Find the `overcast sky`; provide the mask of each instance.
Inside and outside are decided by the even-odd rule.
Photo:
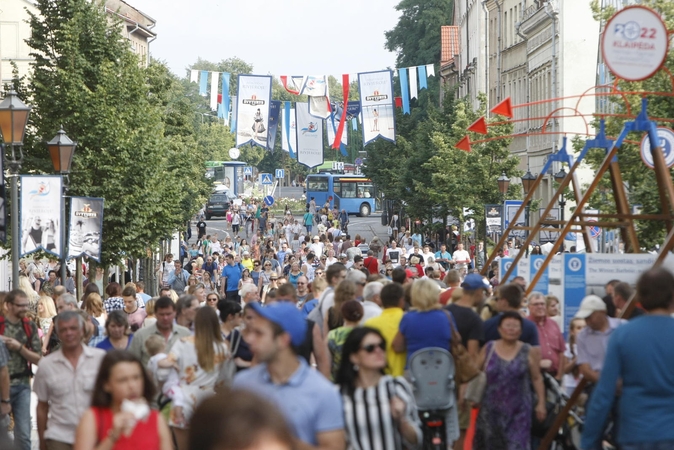
[[[341,79],[341,74],[379,70],[395,66],[395,55],[384,49],[384,32],[396,26],[399,14],[394,8],[400,0],[341,0],[333,1],[307,0],[124,0],[157,21],[155,29],[159,37],[150,46],[151,57],[165,60],[173,72],[180,76],[186,76],[185,68],[199,57],[214,62],[236,56],[253,65],[255,74],[292,75],[333,75]]]

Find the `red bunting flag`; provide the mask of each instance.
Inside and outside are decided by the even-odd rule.
[[[487,126],[485,117],[483,116],[477,120],[466,129],[470,131],[485,135],[487,134]]]
[[[514,117],[513,116],[513,111],[510,97],[507,98],[492,108],[490,112],[510,118]]]
[[[345,124],[347,120],[347,112],[349,93],[349,74],[343,74],[343,93],[344,103],[342,111],[342,116],[340,119],[339,125],[335,135],[335,140],[332,145],[333,149],[340,149],[341,140],[344,130]]]
[[[458,149],[463,150],[469,152],[471,151],[471,143],[468,136],[466,136],[460,140],[455,146]]]

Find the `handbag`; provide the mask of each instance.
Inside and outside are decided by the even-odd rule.
[[[464,397],[465,400],[474,404],[480,404],[485,393],[487,381],[487,377],[484,369],[487,365],[495,349],[495,345],[493,343],[479,374],[468,383],[466,389]]]
[[[480,374],[480,370],[475,365],[473,359],[463,344],[462,339],[455,326],[453,318],[448,311],[443,309],[448,318],[451,332],[450,347],[450,351],[454,359],[455,365],[455,381],[459,384],[463,384],[468,382]]]

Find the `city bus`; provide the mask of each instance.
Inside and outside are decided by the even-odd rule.
[[[334,174],[327,172],[308,175],[306,179],[306,198],[308,203],[313,196],[318,208],[330,201],[330,206],[340,210],[344,209],[349,214],[356,214],[362,217],[366,217],[376,210],[376,191],[372,182],[369,178],[360,175],[340,174]]]

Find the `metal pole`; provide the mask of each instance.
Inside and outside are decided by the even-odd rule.
[[[17,289],[19,285],[18,283],[19,279],[19,240],[20,236],[19,223],[19,211],[18,178],[19,167],[14,160],[10,164],[11,190],[11,196],[12,200],[11,211],[12,251],[12,289]]]
[[[63,201],[63,207],[61,211],[61,257],[60,262],[61,268],[60,273],[61,281],[61,285],[65,287],[67,276],[66,258],[67,256],[67,243],[66,220],[67,200],[66,191],[67,193],[66,177],[64,176],[62,177],[63,187],[62,195]]]

